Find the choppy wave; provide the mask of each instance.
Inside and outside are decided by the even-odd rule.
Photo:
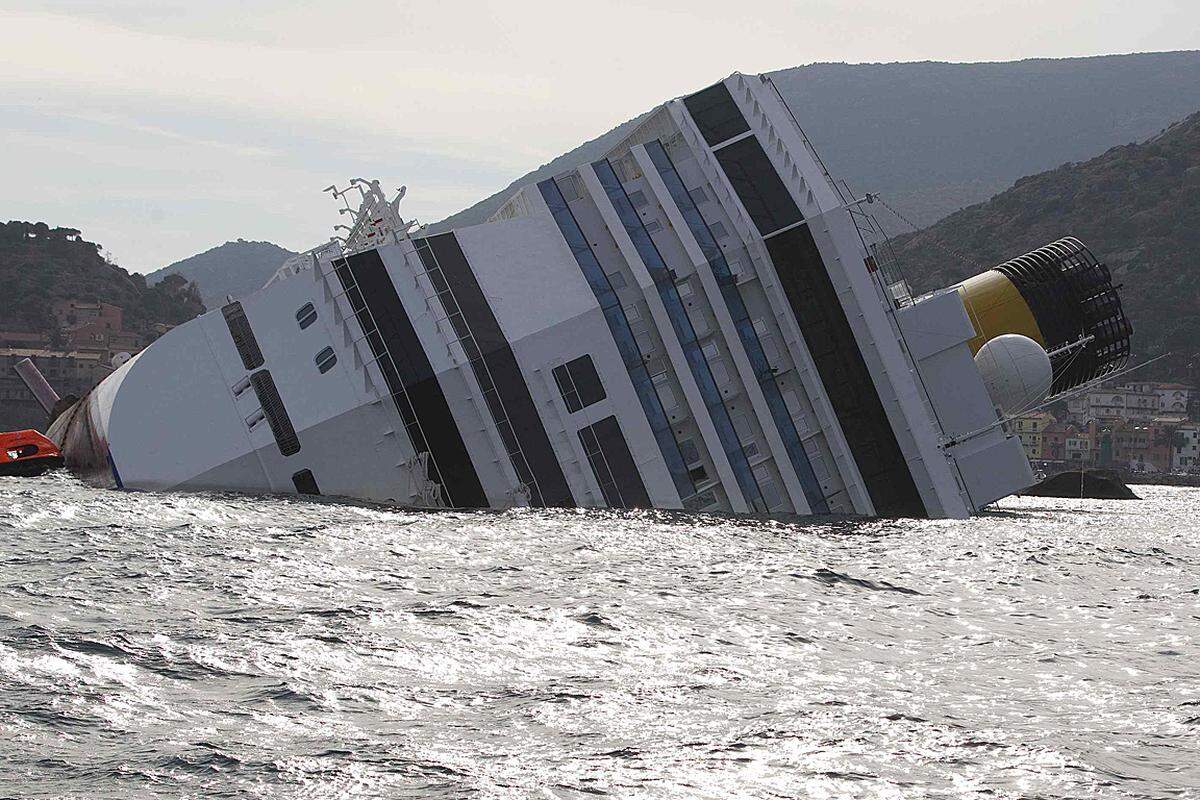
[[[295,499],[100,492],[57,474],[38,479],[0,479],[0,795],[25,798],[130,797],[765,797],[1146,798],[1200,797],[1200,491],[1146,486],[1142,503],[1006,499],[997,511],[969,521],[823,521],[806,525],[654,513],[575,512],[427,513]]]

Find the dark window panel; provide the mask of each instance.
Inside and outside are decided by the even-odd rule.
[[[297,311],[295,316],[300,328],[305,329],[315,322],[317,318],[317,313],[313,304],[311,303],[306,303]]]
[[[574,412],[605,399],[606,395],[590,355],[585,355],[554,368],[552,373],[569,411]]]
[[[277,388],[269,371],[264,369],[253,373],[251,377],[251,384],[280,451],[286,457],[298,453],[301,448],[297,435]]]
[[[579,431],[579,437],[608,506],[616,508],[651,508],[651,502],[616,416],[609,416]]]
[[[337,362],[337,357],[332,347],[327,346],[315,355],[314,361],[322,375],[329,371]]]
[[[299,494],[306,495],[320,495],[321,493],[315,477],[310,469],[303,469],[293,474],[292,478],[294,486]]]
[[[803,215],[756,138],[749,137],[716,151],[717,158],[739,198],[754,222],[760,234],[764,236],[801,221]]]
[[[684,104],[708,144],[714,146],[749,130],[749,126],[724,83],[719,83],[685,98]]]

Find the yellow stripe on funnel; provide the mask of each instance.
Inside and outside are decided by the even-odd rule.
[[[967,312],[977,334],[969,343],[972,353],[976,353],[987,341],[1004,334],[1020,334],[1028,337],[1045,347],[1046,341],[1031,310],[1017,288],[1007,277],[997,270],[990,270],[968,279],[955,287],[962,297]]]

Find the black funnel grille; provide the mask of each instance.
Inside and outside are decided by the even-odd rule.
[[[1051,357],[1054,374],[1051,395],[1056,395],[1120,369],[1128,362],[1132,326],[1126,317],[1109,271],[1078,239],[1067,237],[999,265],[996,269],[1012,281],[1029,307],[1046,339],[1047,350],[1052,352],[1091,336],[1091,342]]]

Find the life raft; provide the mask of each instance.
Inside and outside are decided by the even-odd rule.
[[[22,476],[27,477],[40,475],[49,470],[62,467],[64,463],[64,459],[57,445],[44,435],[34,430],[22,430],[10,432],[0,432],[0,476]]]

